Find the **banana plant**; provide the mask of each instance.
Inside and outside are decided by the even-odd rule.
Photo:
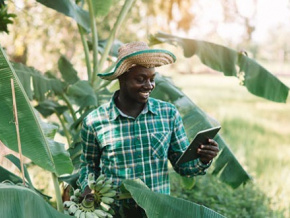
[[[1,75],[0,82],[0,96],[3,101],[0,107],[2,112],[0,116],[1,121],[0,124],[0,140],[8,147],[12,150],[18,152],[17,141],[17,133],[14,118],[13,110],[12,87],[10,81],[13,80],[15,89],[16,103],[17,107],[16,112],[18,115],[20,134],[19,132],[23,155],[32,160],[35,164],[52,173],[54,179],[62,174],[71,173],[73,169],[69,153],[65,150],[64,145],[53,140],[56,132],[57,131],[55,125],[44,123],[35,112],[29,101],[25,91],[14,70],[7,58],[1,46],[0,47],[0,71]],[[59,210],[62,210],[61,197],[58,182],[54,180],[56,194],[59,204],[58,203]]]

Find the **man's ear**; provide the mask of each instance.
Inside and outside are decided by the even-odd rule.
[[[120,84],[125,82],[126,80],[126,73],[124,73],[118,77],[119,83]]]

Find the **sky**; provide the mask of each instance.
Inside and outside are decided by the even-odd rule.
[[[282,26],[290,31],[290,4],[289,0],[257,0],[257,4],[256,13],[255,12],[255,7],[254,0],[236,0],[237,5],[239,13],[244,16],[250,18],[250,22],[256,27],[255,31],[253,35],[253,41],[258,42],[262,42],[266,40],[268,35],[269,35],[269,31],[274,31],[278,25]],[[216,31],[220,36],[226,40],[230,40],[235,43],[239,43],[242,39],[242,35],[244,31],[243,27],[237,22],[229,23],[223,23],[224,16],[223,15],[223,10],[221,6],[222,0],[203,0],[199,2],[199,6],[193,5],[189,10],[198,15],[196,18],[197,19],[197,23],[196,27],[189,31],[188,35],[198,36],[202,37],[210,32]]]
[[[258,3],[257,12],[257,16],[254,22],[256,23],[257,29],[254,35],[254,40],[258,40],[265,39],[265,36],[269,33],[267,32],[272,31],[276,29],[277,25],[282,25],[286,27],[290,28],[290,13],[289,6],[290,8],[289,1],[287,0],[259,0]],[[238,5],[240,9],[240,13],[246,16],[249,16],[251,9],[251,5],[252,0],[238,0]]]

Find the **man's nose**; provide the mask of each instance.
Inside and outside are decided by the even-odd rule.
[[[146,80],[146,81],[144,85],[145,88],[148,89],[153,89],[154,87],[154,82],[150,81],[151,80]]]

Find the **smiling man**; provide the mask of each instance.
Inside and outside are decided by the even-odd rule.
[[[185,151],[189,144],[183,125],[181,117],[175,106],[167,102],[151,98],[150,94],[155,87],[155,67],[158,67],[175,62],[175,56],[170,52],[166,50],[156,49],[150,49],[146,43],[142,42],[134,42],[123,45],[120,49],[116,67],[114,72],[98,75],[104,79],[110,80],[119,79],[120,89],[115,92],[111,100],[90,113],[83,121],[81,136],[83,144],[83,153],[81,156],[81,166],[79,182],[82,189],[85,193],[89,192],[87,185],[87,177],[89,173],[93,172],[97,178],[100,173],[105,174],[107,178],[111,178],[115,184],[120,185],[123,179],[134,179],[139,178],[153,191],[170,195],[168,165],[169,159],[176,172],[184,176],[193,176],[205,174],[205,170],[210,166],[211,161],[217,154],[219,150],[217,143],[213,140],[209,140],[208,145],[202,145],[198,150],[199,158],[195,160],[176,166],[175,163],[182,153]],[[135,204],[133,200],[126,200],[127,207],[121,207],[125,217],[145,217],[144,211]]]

